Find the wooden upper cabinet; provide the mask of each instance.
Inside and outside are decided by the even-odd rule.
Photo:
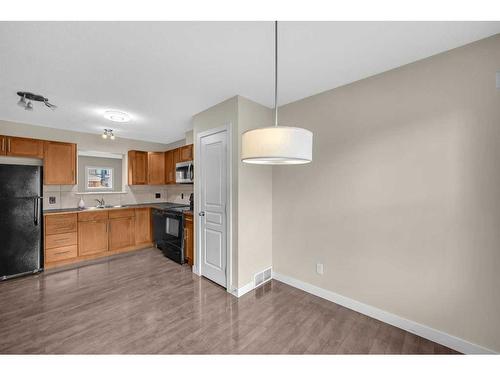
[[[10,156],[25,157],[40,158],[44,158],[44,142],[41,140],[28,138],[14,137],[6,136],[4,144],[5,151],[5,155]]]
[[[7,146],[6,141],[6,137],[2,135],[0,135],[0,155],[6,155],[6,148]]]
[[[176,164],[181,161],[180,156],[180,148],[175,148],[177,149],[172,150],[173,154],[173,160],[174,170]]]
[[[191,144],[179,148],[179,161],[192,161],[193,159],[193,145]]]
[[[136,245],[143,244],[150,244],[152,241],[151,209],[147,207],[143,208],[135,208],[135,241]]]
[[[170,150],[165,152],[165,180],[166,184],[175,184],[175,173],[174,154],[174,150]]]
[[[76,184],[76,155],[77,149],[76,144],[72,143],[57,142],[51,141],[45,141],[43,144],[44,172],[44,184],[49,185],[72,185]]]
[[[148,153],[144,151],[138,151],[132,150],[128,152],[128,185],[144,185],[148,183]]]
[[[165,152],[148,152],[148,184],[153,185],[165,185]]]

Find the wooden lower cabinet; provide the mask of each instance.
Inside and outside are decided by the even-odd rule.
[[[83,256],[100,253],[108,251],[108,219],[100,219],[102,220],[82,221],[78,223],[78,255]]]
[[[92,210],[75,213],[65,213],[45,214],[45,231],[44,268],[52,268],[78,262],[112,255],[127,251],[143,249],[152,245],[152,233],[151,210],[149,206],[139,208],[132,208]]]
[[[134,232],[135,228],[135,221],[133,217],[121,217],[123,218],[109,219],[109,247],[110,251],[115,251],[129,249],[135,245],[135,236]]]
[[[45,261],[49,263],[68,260],[75,259],[78,255],[77,245],[71,245],[69,246],[60,247],[56,248],[46,249],[45,256]]]
[[[184,213],[184,241],[185,257],[188,264],[192,266],[194,262],[194,236],[193,217],[191,213]]]
[[[135,208],[135,244],[138,245],[143,244],[147,244],[152,242],[152,233],[151,210],[148,206],[145,208]]]
[[[71,262],[77,259],[78,254],[77,235],[77,213],[67,213],[69,214],[47,215],[44,218],[44,232],[45,236],[44,263],[44,268],[50,268],[50,264],[56,264],[62,262]]]

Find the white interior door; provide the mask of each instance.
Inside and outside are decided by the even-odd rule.
[[[205,136],[200,139],[200,179],[201,185],[200,220],[201,274],[211,280],[225,287],[227,283],[226,271],[227,237],[226,213],[227,185],[227,168],[227,131],[223,131]]]

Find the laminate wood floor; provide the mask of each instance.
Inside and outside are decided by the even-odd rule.
[[[450,349],[279,282],[274,281],[238,299],[215,284],[193,274],[187,266],[181,266],[167,259],[157,249],[149,249],[121,257],[77,268],[0,282],[0,353],[130,353],[231,354],[246,353],[301,354],[368,353],[447,354],[456,353]]]

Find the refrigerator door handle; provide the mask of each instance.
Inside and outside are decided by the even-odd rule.
[[[38,226],[40,217],[40,204],[39,206],[40,199],[43,199],[43,197],[35,197],[34,200],[34,225],[37,226]]]

